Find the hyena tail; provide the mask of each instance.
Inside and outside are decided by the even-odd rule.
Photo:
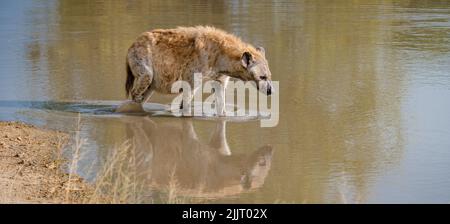
[[[126,66],[127,75],[125,87],[126,93],[127,98],[130,94],[131,88],[133,87],[134,79],[135,79],[132,73],[130,66],[128,62],[128,60],[127,59]]]

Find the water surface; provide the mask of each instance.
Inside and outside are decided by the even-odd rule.
[[[143,161],[138,168],[142,181],[147,184],[142,196],[152,202],[160,202],[158,195],[166,190],[174,178],[178,184],[179,194],[191,198],[202,198],[206,202],[272,203],[347,203],[450,202],[450,1],[258,1],[254,0],[230,1],[74,1],[1,1],[0,6],[0,120],[18,120],[72,133],[77,129],[78,112],[81,113],[81,137],[86,139],[78,172],[91,181],[95,181],[96,172],[106,165],[105,157],[126,141],[132,141]],[[125,55],[128,48],[139,33],[150,29],[195,25],[213,25],[233,33],[254,44],[264,46],[274,80],[280,81],[280,122],[275,128],[261,128],[257,119],[241,122],[218,119],[183,119],[153,116],[124,116],[111,113],[111,108],[124,99]],[[150,101],[162,104],[170,102],[166,96],[156,95]]]

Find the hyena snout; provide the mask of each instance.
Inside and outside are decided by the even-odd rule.
[[[259,91],[269,96],[274,92],[274,89],[271,81],[259,81],[259,83],[258,87]]]

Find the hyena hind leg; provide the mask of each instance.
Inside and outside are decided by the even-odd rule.
[[[144,112],[143,103],[150,98],[155,88],[151,85],[153,80],[153,71],[148,60],[144,59],[135,59],[138,57],[129,57],[134,54],[129,54],[128,61],[129,71],[127,75],[133,78],[129,79],[132,80],[131,87],[128,92],[131,96],[132,101],[123,104],[115,111],[122,113],[139,113]]]
[[[133,101],[141,104],[145,102],[151,95],[154,89],[151,85],[153,80],[153,70],[147,61],[148,60],[129,60],[129,65],[134,77],[133,87],[131,89],[130,94]]]

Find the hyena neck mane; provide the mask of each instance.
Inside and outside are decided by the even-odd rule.
[[[253,45],[244,42],[238,37],[234,35],[213,27],[198,26],[194,28],[198,30],[199,34],[196,45],[199,48],[206,51],[210,54],[208,58],[208,64],[218,72],[232,77],[239,78],[241,73],[245,72],[245,68],[242,65],[241,60],[244,53],[247,52],[251,54],[255,60],[264,57]]]

